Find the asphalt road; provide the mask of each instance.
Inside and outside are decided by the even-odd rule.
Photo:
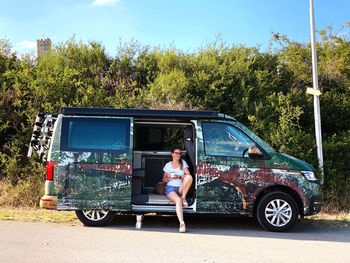
[[[286,263],[291,262],[328,262],[350,262],[350,228],[330,227],[298,223],[289,233],[273,233],[262,230],[255,220],[250,218],[234,218],[186,216],[188,232],[183,234],[177,232],[177,222],[175,217],[168,217],[146,216],[141,230],[136,230],[134,226],[135,216],[119,216],[111,226],[98,228],[86,227],[79,223],[72,224],[32,222],[0,221],[0,262],[4,263],[9,262],[85,262],[186,262],[282,262]]]

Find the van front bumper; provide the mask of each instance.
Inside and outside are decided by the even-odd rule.
[[[310,205],[308,211],[306,211],[305,216],[308,216],[316,214],[320,212],[323,204],[323,196],[321,195],[314,195],[310,200]]]
[[[40,208],[49,209],[57,210],[57,197],[55,196],[45,195],[41,198],[40,203]]]

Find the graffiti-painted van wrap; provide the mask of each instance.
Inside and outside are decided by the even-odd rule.
[[[305,169],[312,170],[313,168],[305,163],[300,163],[294,158],[290,158],[286,155],[274,152],[256,136],[243,126],[234,121],[225,122],[243,131],[267,154],[268,158],[260,159],[256,159],[240,156],[215,156],[206,154],[202,126],[203,121],[197,123],[197,185],[197,211],[201,213],[232,213],[249,214],[253,213],[255,201],[258,195],[264,190],[269,187],[276,186],[283,186],[291,189],[300,196],[304,209],[303,214],[309,214],[310,203],[315,195],[322,195],[319,184],[308,182],[299,171]]]
[[[51,155],[51,159],[57,162],[57,169],[55,171],[54,182],[58,201],[57,206],[57,210],[74,210],[101,209],[117,211],[129,211],[131,208],[131,188],[132,166],[133,119],[132,118],[75,116],[70,118],[60,116],[58,120],[58,125],[57,129],[61,134],[57,135],[62,139],[53,141],[59,141],[59,145],[53,145]],[[70,132],[72,124],[64,124],[70,119],[74,124],[75,118],[80,121],[82,120],[88,123],[96,120],[98,123],[104,119],[113,124],[114,120],[126,121],[122,124],[126,127],[125,135],[123,132],[123,137],[127,136],[128,145],[126,149],[114,151],[112,148],[107,150],[99,149],[94,149],[90,151],[68,150],[64,148],[64,140],[61,138],[69,138],[67,133]],[[76,147],[81,147],[78,143]],[[115,134],[118,135],[118,130]]]

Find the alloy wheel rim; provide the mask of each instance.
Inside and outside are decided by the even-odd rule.
[[[84,210],[82,211],[85,217],[90,220],[95,221],[99,221],[103,219],[107,216],[108,212],[109,211],[101,210]]]
[[[275,199],[271,201],[270,201],[266,207],[265,208],[265,217],[268,222],[272,225],[276,227],[282,227],[289,223],[292,217],[292,209],[289,203],[284,200],[280,199]]]

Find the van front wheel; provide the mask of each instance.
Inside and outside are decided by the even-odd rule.
[[[257,219],[261,226],[267,230],[277,232],[285,231],[291,228],[295,223],[298,217],[298,208],[293,198],[289,195],[283,192],[271,192],[263,197],[260,201],[257,208]]]
[[[102,226],[107,225],[113,220],[115,216],[115,212],[103,210],[75,210],[76,214],[78,218],[84,225],[91,226]]]

